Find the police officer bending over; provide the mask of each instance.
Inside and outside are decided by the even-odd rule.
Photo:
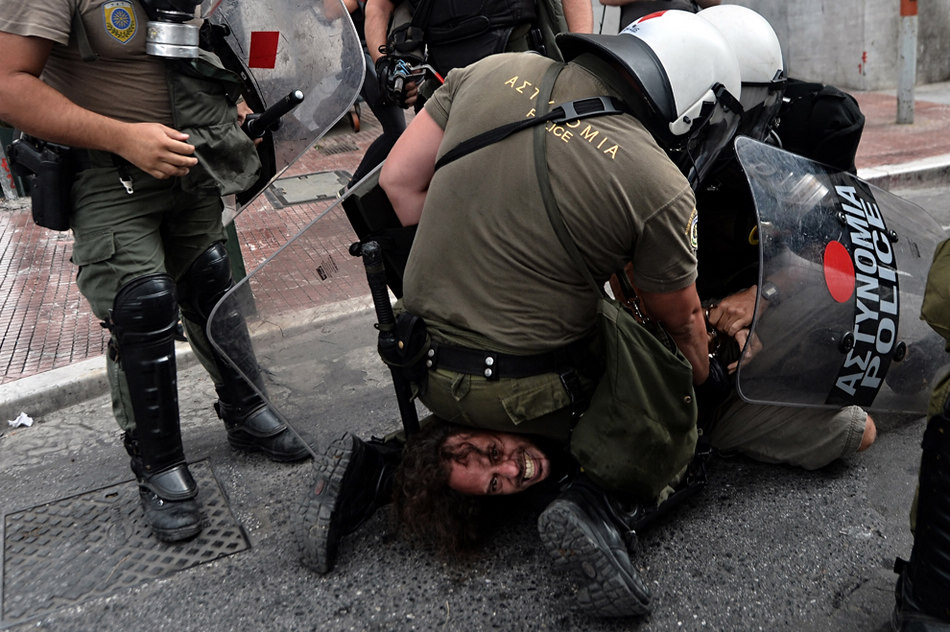
[[[533,132],[523,131],[469,153],[435,171],[436,159],[457,144],[498,125],[531,117],[539,106],[538,88],[551,69],[559,70],[550,101],[555,104],[597,95],[617,96],[634,111],[549,126],[546,153],[551,185],[564,222],[598,283],[632,259],[646,309],[663,324],[692,367],[692,377],[699,390],[716,389],[725,375],[723,365],[710,361],[704,315],[695,289],[696,259],[690,228],[695,219],[695,200],[687,177],[700,178],[697,167],[708,163],[672,149],[689,145],[695,154],[716,156],[738,125],[739,68],[727,44],[711,25],[688,12],[668,12],[636,33],[610,36],[560,34],[566,65],[533,54],[500,54],[452,71],[394,147],[379,177],[403,225],[419,224],[404,278],[404,308],[424,319],[439,353],[419,397],[441,421],[467,425],[476,437],[456,437],[436,450],[454,456],[448,483],[456,493],[490,495],[516,492],[551,476],[550,455],[530,445],[568,443],[576,411],[571,398],[581,393],[563,383],[559,365],[573,364],[585,391],[597,378],[587,350],[599,299],[557,238],[545,209],[533,163]],[[581,603],[599,615],[639,615],[649,610],[650,594],[634,568],[617,526],[598,519],[604,507],[600,490],[574,490],[543,514],[538,528],[556,562],[590,564],[604,572],[587,580],[593,600]],[[303,533],[306,562],[323,573],[331,568],[338,538],[361,521],[367,493],[385,489],[386,452],[347,436],[318,465],[319,476],[307,502],[321,507]],[[676,54],[674,33],[690,35],[690,57],[702,66],[693,73],[677,73],[669,63]],[[419,478],[403,476],[396,495],[413,494]],[[584,532],[598,541],[582,553],[572,548]],[[618,445],[604,460],[633,453],[630,446]],[[510,470],[485,477],[484,463]],[[490,367],[471,359],[488,355],[499,361]],[[644,94],[658,85],[662,94]]]
[[[262,452],[276,462],[305,459],[309,450],[282,423],[238,372],[217,355],[205,335],[205,324],[216,301],[233,285],[221,217],[221,196],[249,188],[261,167],[252,141],[240,130],[237,108],[242,86],[234,74],[221,68],[217,57],[198,48],[197,26],[189,24],[199,3],[194,0],[34,0],[0,3],[0,118],[31,136],[73,148],[68,158],[75,166],[67,220],[75,239],[72,257],[80,290],[110,333],[107,364],[115,417],[122,430],[148,523],[158,539],[175,542],[196,535],[202,529],[197,487],[184,458],[179,425],[174,338],[180,309],[191,346],[212,377],[219,397],[215,407],[225,424],[229,443],[237,450]],[[257,369],[247,336],[238,336],[248,363],[242,371],[254,379]],[[193,46],[167,46],[181,31],[194,35]],[[238,314],[230,314],[236,332],[247,334],[245,324]],[[151,31],[159,38],[145,41]]]

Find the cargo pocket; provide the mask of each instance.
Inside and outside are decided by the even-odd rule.
[[[541,375],[518,379],[515,391],[507,397],[503,398],[501,403],[513,424],[518,425],[562,409],[570,405],[570,399],[559,378],[556,374],[543,374]]]
[[[71,257],[71,262],[80,268],[84,266],[109,260],[114,255],[116,250],[115,245],[114,230],[107,229],[88,234],[76,239]]]
[[[115,291],[115,273],[110,262],[116,254],[115,234],[112,229],[106,228],[77,235],[70,260],[77,266],[76,280],[79,291],[87,300],[96,316],[101,319],[105,319],[112,304]]]

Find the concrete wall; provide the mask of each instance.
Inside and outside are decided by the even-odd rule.
[[[864,90],[896,88],[898,79],[898,38],[900,27],[900,1],[894,0],[726,0],[730,4],[736,4],[753,8],[769,20],[782,42],[789,74],[798,78],[829,83],[845,88]],[[920,0],[918,6],[917,83],[933,83],[950,79],[950,0]]]
[[[755,9],[769,20],[781,40],[789,74],[796,78],[832,84],[842,88],[858,90],[894,89],[898,83],[898,36],[900,28],[900,0],[723,0],[727,4],[736,4]],[[917,84],[932,83],[950,80],[950,0],[918,0]],[[604,33],[615,27],[616,19],[608,9],[604,21]],[[605,11],[597,0],[592,0],[596,17]]]

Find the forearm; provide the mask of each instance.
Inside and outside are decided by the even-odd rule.
[[[693,367],[693,378],[694,384],[701,384],[707,380],[709,368],[709,345],[703,310],[700,308],[690,312],[688,321],[679,323],[675,325],[664,325],[680,350]]]
[[[48,141],[70,146],[122,153],[121,142],[128,137],[127,130],[129,124],[98,114],[77,105],[29,73],[14,73],[3,78],[3,87],[0,91],[0,118],[23,132]]]
[[[567,24],[570,31],[576,33],[592,33],[593,29],[593,12],[590,0],[565,0],[562,5]]]
[[[368,52],[375,63],[382,55],[378,48],[386,45],[389,22],[395,6],[387,0],[370,0],[365,6],[365,15],[364,30],[367,48]]]
[[[665,328],[693,368],[693,383],[699,385],[707,380],[709,369],[709,344],[705,321],[704,310],[695,291],[695,286],[691,285],[683,290],[658,293],[640,291],[645,310]]]
[[[434,173],[435,158],[444,132],[424,108],[418,113],[393,147],[381,170],[379,183],[387,195],[402,225],[408,226],[417,224],[421,216],[429,185]]]

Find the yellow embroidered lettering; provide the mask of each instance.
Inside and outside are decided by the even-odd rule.
[[[619,146],[615,144],[607,150],[604,151],[604,153],[610,156],[612,160],[616,158],[616,155],[619,150]]]
[[[534,92],[532,93],[531,98],[532,100],[536,99],[540,91],[539,88],[535,88]]]
[[[566,123],[566,127],[573,128],[575,128],[579,126],[581,122],[580,121],[575,119]]]
[[[566,130],[564,130],[562,137],[563,141],[568,143],[573,136],[573,132]]]
[[[503,84],[505,85],[514,88],[518,80],[518,76],[515,76],[510,79]]]
[[[527,81],[523,81],[521,85],[515,88],[516,91],[522,94],[524,93],[524,89],[532,85],[531,83]]]
[[[604,137],[597,146],[598,149],[600,149],[607,140],[607,139],[608,138]]]
[[[528,113],[527,112],[526,118],[533,118],[536,116],[536,112],[535,108],[531,108]]]
[[[581,133],[582,137],[589,142],[593,142],[595,140],[599,133],[595,130],[588,124],[585,128]]]

